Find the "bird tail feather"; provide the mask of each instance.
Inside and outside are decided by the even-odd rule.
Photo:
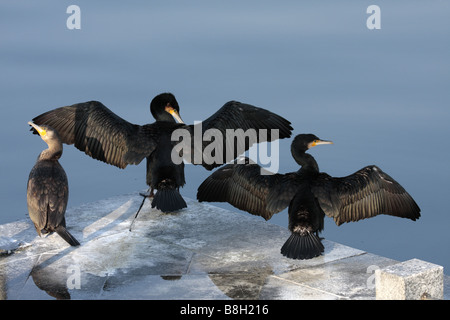
[[[292,233],[291,235],[284,244],[281,249],[281,254],[289,258],[296,259],[310,259],[319,256],[324,251],[324,247],[322,243],[320,238],[315,234],[309,231],[306,235],[301,235],[297,233]]]
[[[171,212],[179,210],[188,207],[185,201],[177,189],[169,188],[160,188],[156,193],[153,199],[151,204],[152,208],[156,208],[155,207],[163,212]]]
[[[67,229],[64,226],[60,225],[55,229],[55,230],[59,236],[60,236],[68,243],[72,246],[76,246],[80,245],[80,244],[73,235],[71,235]]]

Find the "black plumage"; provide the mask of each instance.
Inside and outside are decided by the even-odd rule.
[[[150,110],[156,121],[150,124],[140,125],[133,124],[119,117],[98,101],[91,101],[58,108],[39,115],[32,120],[36,123],[50,125],[58,131],[63,143],[71,144],[91,157],[123,169],[130,164],[138,164],[147,157],[147,170],[146,181],[151,190],[149,194],[153,197],[152,206],[157,208],[164,212],[175,211],[184,208],[186,204],[179,192],[179,188],[185,184],[184,163],[173,162],[172,151],[177,149],[180,156],[189,162],[201,165],[210,170],[238,156],[236,146],[233,154],[213,154],[215,162],[211,164],[211,157],[202,158],[196,162],[194,156],[198,150],[201,154],[210,142],[206,141],[195,142],[198,137],[194,137],[197,130],[201,135],[211,129],[215,129],[226,137],[226,129],[255,129],[258,135],[257,140],[244,143],[244,152],[255,142],[271,141],[275,139],[290,137],[292,129],[289,121],[267,110],[235,101],[228,102],[215,113],[200,124],[190,125],[184,124],[179,115],[179,104],[172,93],[164,93],[155,97],[150,104]],[[172,134],[178,129],[182,129],[191,137],[190,141],[172,141]],[[268,135],[259,134],[260,129],[269,129]],[[278,131],[278,136],[271,136],[270,128]],[[186,146],[187,142],[189,147],[180,150],[173,147]],[[241,137],[237,137],[238,141],[246,141]],[[153,196],[154,189],[159,192]]]
[[[420,209],[414,200],[399,183],[375,165],[367,166],[347,177],[333,177],[320,171],[317,163],[313,157],[305,152],[311,147],[322,144],[331,144],[331,141],[324,141],[311,134],[301,134],[296,136],[291,145],[291,153],[295,160],[301,167],[297,172],[282,174],[262,174],[261,167],[256,164],[230,164],[219,169],[212,174],[199,186],[197,195],[198,201],[227,202],[240,209],[261,216],[267,220],[277,213],[288,207],[289,221],[288,227],[292,234],[282,247],[281,253],[289,258],[300,259],[308,259],[319,255],[325,250],[317,234],[323,230],[325,214],[333,219],[337,225],[347,222],[368,218],[383,214],[416,220],[420,217]]]
[[[41,152],[35,164],[30,173],[27,186],[27,203],[29,215],[40,237],[44,233],[56,232],[68,243],[74,247],[80,244],[69,232],[66,228],[65,215],[69,193],[67,176],[63,168],[58,161],[62,154],[63,148],[62,143],[57,132],[49,126],[38,126],[31,122],[28,122],[47,144],[48,148]]]

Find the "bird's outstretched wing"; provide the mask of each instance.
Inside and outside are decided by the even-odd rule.
[[[280,174],[270,174],[266,172],[261,173],[262,168],[256,164],[229,164],[213,172],[198,188],[197,198],[200,202],[204,201],[211,202],[227,202],[237,208],[262,217],[267,220],[271,218],[276,211],[269,210],[267,207],[267,197],[271,187],[279,183],[284,176]]]
[[[345,177],[337,178],[331,177],[326,174],[321,174],[320,178],[315,181],[311,189],[325,214],[333,218],[336,224],[339,225],[345,222],[356,221],[382,214],[390,215],[415,220],[420,217],[420,209],[414,200],[402,186],[391,177],[375,165],[365,167],[351,175]]]
[[[129,164],[138,164],[155,149],[157,142],[157,127],[150,125],[139,126],[131,123],[118,116],[101,103],[97,101],[84,102],[51,110],[34,118],[33,122],[39,125],[47,125],[57,130],[64,144],[73,144],[77,148],[93,158],[115,166],[120,168],[124,168]]]
[[[303,182],[300,175],[296,172],[291,172],[293,173],[288,173],[282,176],[278,182],[272,186],[268,195],[267,200],[267,207],[269,211],[279,212],[283,210],[289,206],[291,202],[294,197],[299,191],[299,189],[303,187]]]
[[[184,152],[184,159],[193,164],[200,164],[209,170],[218,167],[235,159],[249,149],[253,144],[263,142],[286,138],[290,137],[293,129],[290,122],[282,117],[267,110],[247,104],[235,101],[229,101],[210,117],[200,123],[192,125],[186,127],[192,136],[190,152]]]

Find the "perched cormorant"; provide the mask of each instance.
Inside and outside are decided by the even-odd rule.
[[[256,164],[229,164],[217,170],[199,186],[197,195],[198,201],[227,202],[239,209],[261,216],[267,220],[288,206],[289,222],[288,227],[292,233],[281,249],[282,255],[295,259],[309,259],[321,254],[324,249],[318,234],[324,227],[324,215],[332,217],[337,225],[347,222],[368,218],[381,214],[385,214],[415,220],[420,217],[420,209],[413,199],[401,185],[375,165],[367,166],[346,177],[333,177],[320,171],[317,163],[311,155],[305,152],[312,147],[323,144],[332,144],[332,142],[321,140],[313,134],[301,134],[296,136],[291,145],[292,156],[301,167],[297,172],[282,174],[261,174],[261,167]]]
[[[65,213],[68,201],[68,182],[66,174],[63,168],[58,161],[62,155],[63,147],[61,140],[57,132],[50,127],[45,125],[39,126],[31,122],[28,122],[47,144],[48,148],[41,152],[35,164],[30,173],[27,188],[27,203],[29,215],[34,225],[39,236],[43,233],[57,232],[64,240],[72,246],[76,246],[80,243],[66,230]]]
[[[151,205],[165,212],[176,211],[187,206],[178,189],[185,184],[184,165],[182,161],[175,163],[172,158],[172,151],[179,141],[172,141],[172,133],[177,129],[184,129],[193,139],[189,142],[183,140],[184,145],[189,144],[189,149],[178,150],[178,154],[191,163],[200,164],[210,170],[236,158],[238,154],[229,155],[212,153],[213,156],[221,156],[220,161],[211,162],[204,158],[193,159],[200,149],[200,155],[210,142],[202,140],[198,143],[198,132],[201,140],[202,135],[210,129],[214,129],[225,136],[228,129],[255,129],[258,136],[256,141],[245,143],[245,151],[255,142],[271,141],[280,138],[290,137],[292,129],[289,121],[269,111],[246,104],[235,101],[228,102],[215,113],[200,124],[190,125],[185,125],[179,115],[179,104],[172,93],[162,93],[154,98],[150,104],[150,110],[156,120],[153,124],[139,125],[133,124],[119,117],[98,101],[91,101],[58,108],[47,112],[38,116],[33,119],[34,123],[50,125],[58,131],[64,144],[73,144],[77,148],[93,158],[124,169],[128,164],[138,164],[147,157],[147,184],[150,188],[149,196],[153,198],[153,191],[157,190]],[[269,130],[265,136],[259,133],[259,129]],[[271,135],[270,129],[278,130],[278,135]]]

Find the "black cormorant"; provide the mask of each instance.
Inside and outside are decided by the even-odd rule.
[[[58,108],[47,112],[38,116],[33,119],[34,123],[50,125],[58,131],[64,143],[71,144],[93,158],[124,169],[129,164],[138,164],[147,157],[147,177],[146,181],[151,190],[149,194],[153,197],[153,191],[157,190],[151,205],[165,212],[175,211],[186,207],[186,203],[179,193],[179,188],[185,184],[184,163],[175,163],[172,159],[172,150],[179,141],[172,141],[172,133],[177,129],[185,129],[193,139],[190,144],[191,149],[179,152],[184,158],[195,164],[200,164],[210,170],[227,162],[230,157],[224,151],[222,160],[212,163],[201,158],[199,163],[194,161],[195,150],[202,152],[210,142],[205,141],[195,144],[196,133],[204,134],[208,129],[217,129],[225,137],[227,129],[255,129],[258,135],[256,142],[270,141],[290,137],[292,129],[289,121],[267,110],[235,101],[228,102],[215,113],[200,124],[190,125],[185,125],[179,115],[179,104],[172,93],[162,93],[154,98],[150,104],[150,110],[156,120],[153,124],[139,125],[133,124],[119,117],[98,101],[91,101]],[[269,130],[266,136],[260,135],[259,129]],[[278,135],[271,135],[270,129],[278,129]],[[252,143],[246,143],[244,151],[248,150]],[[235,154],[232,159],[239,155]]]
[[[68,201],[68,182],[66,174],[63,168],[58,161],[62,155],[63,147],[61,140],[57,132],[50,127],[45,125],[39,126],[31,122],[28,122],[47,144],[48,148],[41,152],[35,164],[30,173],[27,188],[27,203],[29,215],[34,225],[39,236],[43,233],[57,232],[64,240],[72,246],[76,246],[80,243],[66,230],[65,213]]]
[[[333,142],[321,140],[313,134],[301,134],[296,136],[291,145],[292,156],[301,167],[297,172],[282,174],[262,174],[260,165],[254,164],[229,164],[217,170],[199,186],[197,195],[198,201],[227,202],[239,209],[261,216],[267,220],[288,206],[289,222],[288,227],[292,233],[281,249],[282,255],[295,259],[309,259],[321,254],[324,249],[318,234],[324,227],[324,215],[332,217],[337,225],[347,222],[368,218],[381,214],[385,214],[415,220],[420,217],[420,209],[413,199],[401,185],[375,165],[367,166],[346,177],[333,177],[320,171],[317,163],[311,155],[305,152],[310,148],[322,144],[329,144]]]

